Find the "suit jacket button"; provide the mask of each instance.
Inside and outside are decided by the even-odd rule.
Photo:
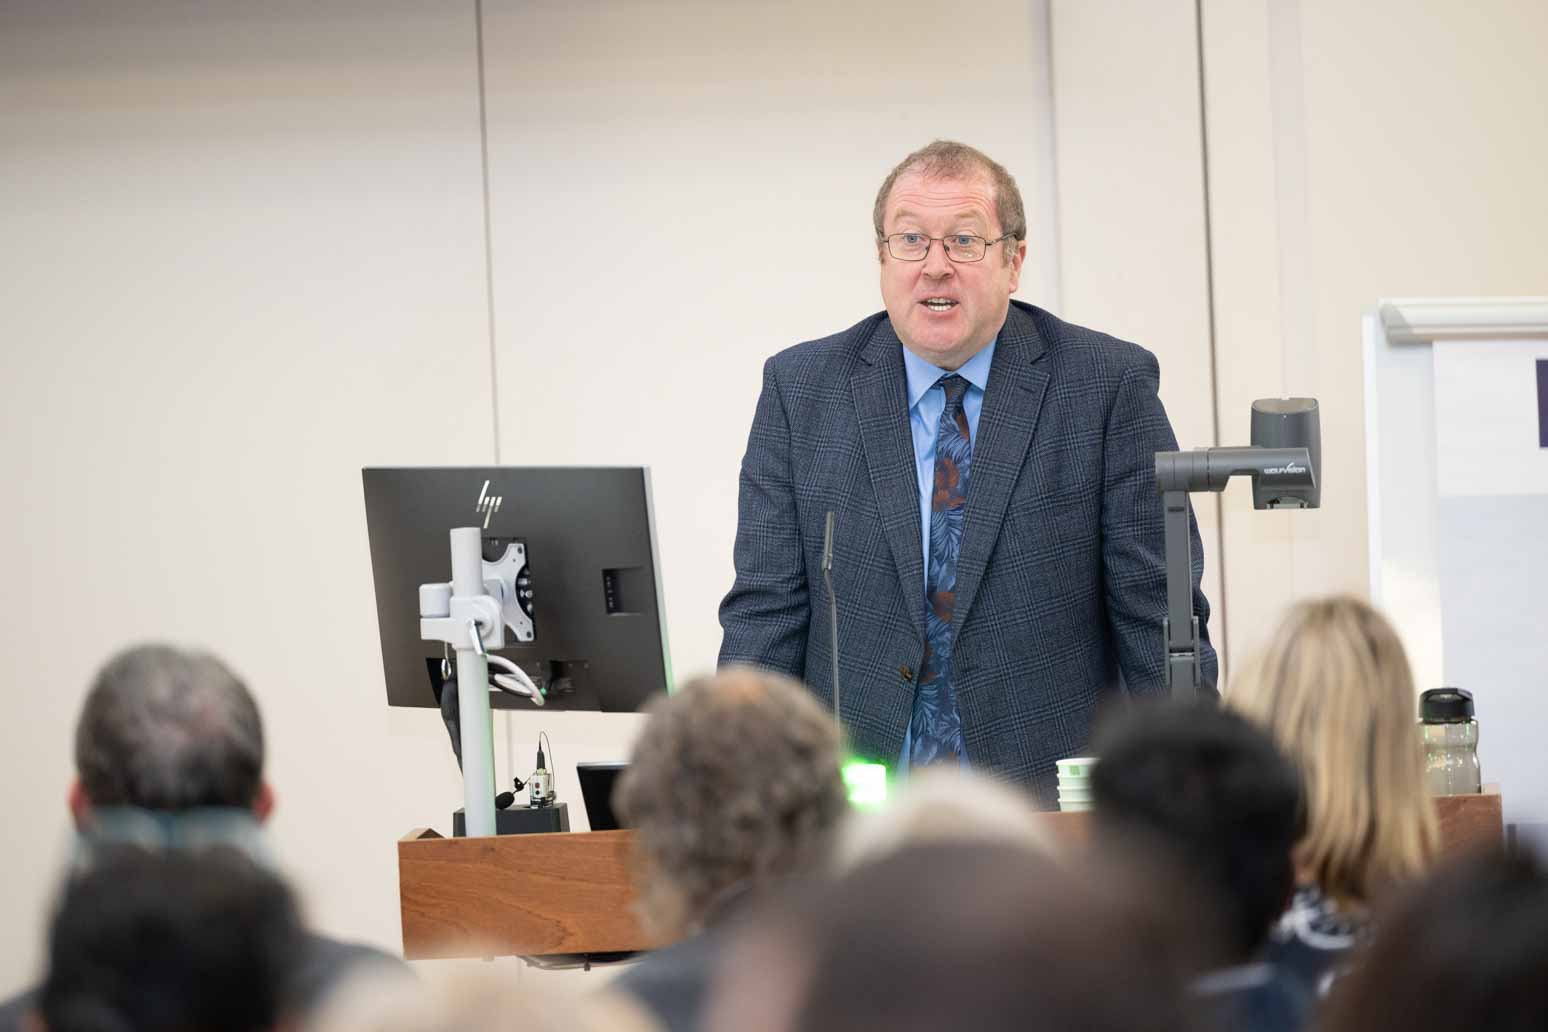
[[[914,672],[912,667],[906,664],[899,667],[898,671],[903,680],[908,682],[912,682],[914,677]]]

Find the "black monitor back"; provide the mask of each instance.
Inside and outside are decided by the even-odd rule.
[[[487,559],[497,559],[511,540],[526,545],[534,640],[518,644],[507,627],[507,647],[496,651],[519,665],[547,692],[547,709],[632,711],[670,685],[670,671],[648,475],[646,468],[489,467],[485,468],[367,468],[362,473],[383,665],[389,705],[437,707],[443,683],[443,654],[456,658],[439,643],[420,640],[418,586],[451,580],[449,531],[455,527],[482,526]],[[531,701],[496,691],[491,700],[495,708],[532,709]]]

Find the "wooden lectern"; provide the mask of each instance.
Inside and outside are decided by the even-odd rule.
[[[448,839],[420,828],[399,839],[398,848],[404,956],[409,960],[508,955],[543,956],[606,953],[647,949],[652,946],[634,918],[631,880],[631,831],[558,833]],[[1478,842],[1503,840],[1502,808],[1498,785],[1489,785],[1478,795],[1437,797],[1443,853],[1457,853]],[[1056,839],[1082,844],[1089,836],[1089,814],[1051,812],[1037,815]]]
[[[429,829],[418,829],[399,839],[398,848],[404,955],[409,960],[471,956],[585,954],[646,949],[651,945],[635,920],[630,876],[632,833],[627,831],[574,832],[445,839]]]

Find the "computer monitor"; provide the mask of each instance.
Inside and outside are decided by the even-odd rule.
[[[512,542],[525,545],[528,569],[517,587],[531,592],[531,641],[521,641],[507,628],[507,647],[495,651],[519,665],[546,694],[546,710],[632,711],[669,686],[671,678],[648,468],[489,467],[485,468],[366,468],[362,474],[383,667],[390,706],[438,707],[446,672],[442,658],[456,656],[440,643],[421,640],[419,628],[419,585],[451,580],[449,531],[455,527],[481,526],[486,560],[497,561]],[[490,703],[500,709],[534,709],[528,698],[494,691]]]
[[[619,830],[622,826],[613,807],[613,795],[618,779],[628,767],[628,763],[624,761],[583,762],[576,763],[576,770],[589,827],[593,831]]]

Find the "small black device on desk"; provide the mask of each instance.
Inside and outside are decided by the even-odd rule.
[[[495,810],[496,835],[568,832],[570,827],[567,803],[560,802],[538,807],[515,805]],[[453,812],[453,837],[463,837],[466,833],[464,809],[460,807]]]
[[[567,803],[557,802],[553,774],[548,767],[543,743],[547,741],[547,734],[540,731],[536,757],[536,767],[524,782],[521,778],[513,778],[514,791],[500,793],[495,799],[495,835],[568,832],[570,828]],[[453,812],[453,837],[463,837],[467,834],[464,808],[459,808]],[[529,805],[516,805],[518,794],[524,789],[530,790]],[[454,748],[458,738],[454,735]],[[549,753],[553,750],[550,742]]]

